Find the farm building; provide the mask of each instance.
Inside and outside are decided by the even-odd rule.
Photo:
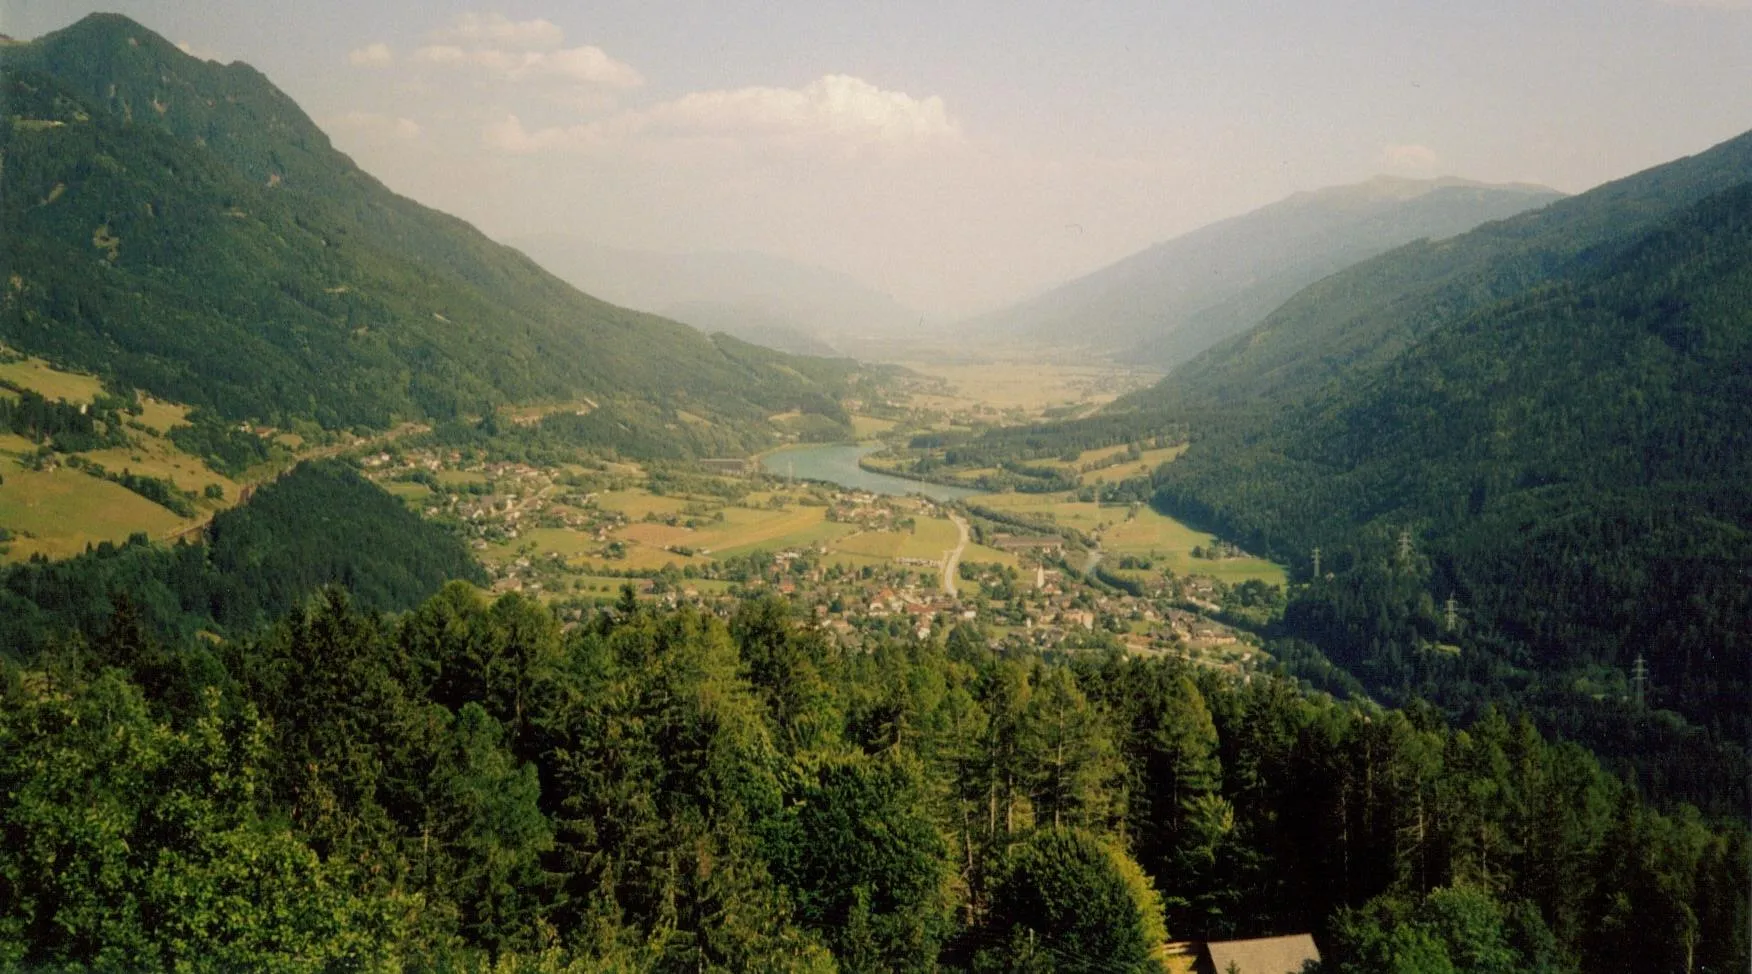
[[[1163,953],[1164,966],[1175,974],[1297,974],[1310,962],[1319,962],[1320,954],[1311,935],[1304,933],[1285,936],[1229,941],[1196,942],[1191,941],[1166,944]]]

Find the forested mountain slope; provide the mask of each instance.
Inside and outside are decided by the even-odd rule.
[[[1097,353],[1121,353],[1129,360],[1172,366],[1256,324],[1298,290],[1331,273],[1410,241],[1450,236],[1558,200],[1562,195],[1542,187],[1482,184],[1458,179],[1410,180],[1382,176],[1365,183],[1308,192],[1174,238],[1013,307],[978,318],[964,326],[970,336],[1080,346]]]
[[[475,414],[505,401],[626,400],[670,417],[680,414],[751,423],[784,408],[816,409],[843,383],[849,364],[795,358],[715,341],[682,324],[612,306],[583,294],[460,221],[393,194],[336,150],[297,105],[246,64],[224,66],[190,57],[126,17],[95,15],[31,43],[0,48],[6,122],[0,129],[5,164],[0,192],[0,283],[0,341],[178,400],[272,423],[311,417],[329,426],[383,426],[397,419]]]
[[[143,534],[120,546],[105,544],[78,557],[59,561],[37,560],[0,569],[0,657],[23,657],[75,635],[92,640],[123,626],[138,626],[149,638],[174,641],[202,630],[247,634],[300,605],[324,586],[344,586],[360,605],[378,611],[408,610],[454,578],[485,585],[488,579],[463,542],[445,528],[428,521],[339,461],[307,462],[262,487],[243,505],[218,513],[200,536],[172,547],[150,544]]]
[[[1695,155],[1641,172],[1521,216],[1486,225],[1450,240],[1412,243],[1332,275],[1298,292],[1255,328],[1200,355],[1154,387],[1118,401],[1113,409],[1145,409],[1167,405],[1181,412],[1245,407],[1264,397],[1288,403],[1384,365],[1431,330],[1552,281],[1571,279],[1591,273],[1631,240],[1697,202],[1752,177],[1752,132]]]
[[[1650,703],[1672,708],[1737,742],[1747,730],[1747,619],[1752,617],[1752,498],[1744,489],[1752,470],[1752,137],[1567,203],[1561,246],[1547,217],[1500,252],[1505,224],[1452,244],[1478,258],[1434,287],[1371,296],[1372,315],[1350,318],[1322,312],[1312,293],[1297,298],[1301,323],[1350,321],[1372,328],[1395,312],[1404,325],[1383,343],[1335,347],[1332,356],[1380,361],[1269,413],[1204,411],[1188,453],[1157,473],[1157,502],[1308,567],[1312,547],[1322,544],[1337,580],[1319,579],[1299,621],[1346,664],[1390,686],[1427,677],[1434,664],[1404,650],[1452,640],[1517,666],[1600,674],[1609,688],[1644,654],[1650,669]],[[1240,378],[1288,397],[1295,384],[1330,370],[1319,352],[1269,365],[1289,319],[1275,319],[1254,335],[1264,352],[1212,359],[1214,367],[1254,366]],[[1393,269],[1435,267],[1416,246],[1361,272],[1368,282]],[[1461,639],[1431,602],[1451,593],[1464,609]],[[1383,599],[1404,601],[1402,615],[1360,618]],[[1650,217],[1657,199],[1696,198],[1662,218]],[[1737,164],[1740,184],[1699,196],[1701,186],[1732,181]],[[1483,297],[1512,283],[1520,293],[1492,303]],[[1336,278],[1313,290],[1341,294]],[[1475,665],[1466,680],[1489,682]]]

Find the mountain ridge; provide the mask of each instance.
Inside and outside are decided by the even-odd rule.
[[[1168,239],[1021,303],[965,322],[961,333],[975,338],[1010,338],[1080,347],[1092,353],[1171,366],[1254,324],[1302,287],[1349,265],[1415,239],[1446,236],[1562,198],[1555,190],[1518,184],[1503,186],[1450,177],[1422,181],[1379,175],[1367,182],[1298,193],[1272,204]]]
[[[251,67],[196,60],[125,16],[93,15],[33,42],[0,49],[11,124],[0,131],[8,161],[0,219],[11,244],[0,257],[10,286],[0,306],[0,340],[171,398],[274,426],[309,418],[324,425],[384,427],[399,419],[474,416],[508,402],[626,399],[665,417],[682,410],[752,429],[775,411],[819,402],[853,370],[849,363],[794,358],[712,339],[683,324],[613,306],[568,286],[516,251],[493,242],[462,220],[394,194],[337,150],[299,107]]]

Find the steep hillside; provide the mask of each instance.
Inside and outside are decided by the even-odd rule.
[[[1353,666],[1391,684],[1429,673],[1426,663],[1384,656],[1390,643],[1454,638],[1428,601],[1454,593],[1474,644],[1538,669],[1629,671],[1637,655],[1648,657],[1651,700],[1743,740],[1752,594],[1745,575],[1752,562],[1752,429],[1752,165],[1737,185],[1695,200],[1664,219],[1623,219],[1616,234],[1591,206],[1652,199],[1617,186],[1579,199],[1566,217],[1572,259],[1510,299],[1443,304],[1454,282],[1419,300],[1415,289],[1383,304],[1424,325],[1418,341],[1399,333],[1398,355],[1266,416],[1247,412],[1225,423],[1209,412],[1185,457],[1157,473],[1157,503],[1308,566],[1310,549],[1323,544],[1340,588],[1422,575],[1407,596],[1425,603],[1397,622],[1344,622],[1345,604],[1362,597],[1359,591],[1315,593],[1323,607],[1301,621]],[[1494,282],[1536,278],[1559,248],[1550,242],[1486,256],[1482,244],[1503,238],[1500,226],[1455,243]],[[1689,197],[1703,181],[1695,159],[1636,180]],[[1414,248],[1397,259],[1420,267],[1424,248]],[[1277,336],[1269,325],[1257,334],[1264,345]],[[1321,367],[1292,359],[1285,371]],[[1729,145],[1743,159],[1751,139]]]
[[[451,578],[485,584],[488,578],[459,538],[408,510],[400,502],[337,460],[304,463],[258,490],[247,504],[219,513],[193,543],[164,547],[137,535],[124,544],[103,543],[72,559],[31,562],[0,569],[0,658],[27,656],[75,632],[92,639],[137,623],[155,638],[187,637],[203,629],[245,634],[297,607],[325,586],[344,586],[357,604],[381,611],[409,610]],[[115,618],[120,605],[129,607],[121,619]]]
[[[1172,366],[1252,326],[1301,288],[1342,268],[1419,238],[1443,238],[1553,202],[1560,194],[1540,187],[1484,184],[1455,179],[1421,181],[1380,177],[1365,183],[1305,193],[1167,241],[1019,305],[975,320],[964,326],[968,336],[1078,346],[1096,354],[1119,353],[1132,360]]]
[[[1486,225],[1452,239],[1413,243],[1332,275],[1298,292],[1255,328],[1208,350],[1153,388],[1118,401],[1115,410],[1169,405],[1179,410],[1235,407],[1263,397],[1288,402],[1380,367],[1433,329],[1548,282],[1588,274],[1617,252],[1615,248],[1702,199],[1744,181],[1752,171],[1752,132],[1701,153],[1639,173],[1521,216]]]
[[[660,416],[691,415],[746,426],[776,411],[833,398],[848,366],[723,346],[683,324],[615,307],[583,294],[465,224],[392,193],[337,151],[294,103],[245,64],[222,66],[190,57],[122,16],[94,15],[36,42],[0,49],[8,124],[0,128],[6,163],[1,187],[0,340],[20,349],[97,371],[164,397],[277,424],[308,417],[331,426],[383,426],[401,418],[471,415],[509,401],[625,401]]]

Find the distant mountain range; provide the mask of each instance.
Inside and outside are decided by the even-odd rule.
[[[1253,326],[1300,289],[1347,266],[1417,239],[1446,237],[1561,199],[1558,192],[1539,186],[1487,184],[1452,178],[1419,181],[1384,176],[1359,184],[1307,192],[1166,241],[1025,302],[966,322],[959,333],[969,341],[1019,341],[1072,348],[1093,356],[1119,356],[1129,361],[1171,366]]]
[[[1410,244],[1321,280],[1296,294],[1261,324],[1175,370],[1160,385],[1117,401],[1107,421],[1130,415],[1140,424],[1185,423],[1194,433],[1187,453],[1155,474],[1157,504],[1308,569],[1314,547],[1324,547],[1327,566],[1367,565],[1404,532],[1396,569],[1369,585],[1399,586],[1417,564],[1430,574],[1407,597],[1454,594],[1498,666],[1599,667],[1622,674],[1644,653],[1659,705],[1678,710],[1731,741],[1746,740],[1752,550],[1752,230],[1752,132],[1708,150],[1449,240]],[[1380,685],[1415,686],[1440,668],[1388,653],[1388,647],[1436,637],[1444,623],[1408,601],[1402,633],[1341,626],[1344,604],[1363,595],[1334,593],[1309,631],[1328,631],[1336,659]],[[1483,663],[1464,664],[1480,683]]]
[[[750,431],[784,409],[837,412],[836,396],[852,365],[786,356],[587,296],[462,221],[395,195],[338,151],[295,103],[247,64],[223,66],[189,56],[124,16],[94,15],[33,42],[0,47],[7,121],[0,125],[0,240],[0,342],[226,415],[283,425],[302,418],[330,426],[385,426],[400,420],[478,415],[506,402],[590,400],[606,435],[626,425],[617,416],[635,407],[649,429],[693,429],[702,421],[736,426],[745,433],[715,440],[718,449],[748,449],[762,441]]]
[[[671,254],[614,248],[562,233],[512,238],[506,241],[578,288],[619,305],[665,315],[709,332],[720,331],[757,344],[800,354],[834,354],[836,342],[890,334],[915,326],[920,316],[887,294],[839,272],[757,252],[710,252]]]

